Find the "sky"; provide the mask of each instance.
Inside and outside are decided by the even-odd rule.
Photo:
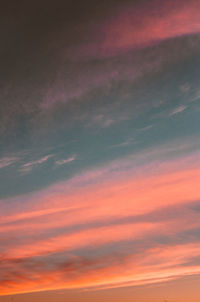
[[[1,5],[0,16],[0,188],[0,302],[22,301],[39,302],[98,302],[102,301],[129,302],[200,302],[200,260],[200,118],[200,0],[119,0],[83,1],[45,0],[9,1]]]

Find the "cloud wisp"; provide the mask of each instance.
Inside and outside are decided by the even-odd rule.
[[[55,164],[59,166],[62,165],[64,165],[68,163],[73,162],[76,158],[76,156],[72,156],[70,157],[65,159],[61,159],[56,161]]]
[[[17,157],[4,157],[0,159],[0,169],[7,167],[15,163],[19,160]]]
[[[48,160],[48,159],[53,157],[54,155],[52,154],[48,154],[50,155],[47,155],[41,158],[34,161],[29,162],[25,163],[22,167],[21,165],[20,171],[24,173],[29,172],[34,168],[42,164]]]

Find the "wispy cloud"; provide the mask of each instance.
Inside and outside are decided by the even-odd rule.
[[[22,167],[21,165],[20,171],[23,172],[29,172],[35,167],[42,164],[48,160],[50,158],[54,156],[53,154],[48,154],[50,155],[47,155],[37,160],[25,163]]]
[[[17,157],[4,157],[0,159],[0,169],[3,168],[7,167],[15,163],[19,160]]]
[[[74,156],[64,159],[57,160],[55,163],[57,164],[55,165],[62,165],[72,162],[76,159],[76,156]]]
[[[126,147],[133,144],[137,144],[135,143],[137,142],[135,138],[130,138],[118,144],[112,145],[108,147],[109,149],[116,148]]]
[[[187,108],[187,106],[183,105],[181,106],[180,106],[174,109],[173,110],[170,114],[170,116],[172,116],[182,112],[186,110]]]

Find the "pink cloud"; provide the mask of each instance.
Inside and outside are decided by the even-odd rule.
[[[0,270],[5,276],[5,280],[1,282],[1,294],[63,288],[99,288],[152,283],[192,274],[200,273],[200,267],[196,265],[183,266],[193,257],[198,256],[200,250],[199,245],[187,241],[174,247],[170,242],[163,245],[153,241],[155,237],[170,238],[175,237],[182,232],[187,232],[200,227],[198,212],[192,210],[185,212],[184,207],[200,199],[199,186],[200,172],[199,153],[194,153],[175,160],[160,160],[162,152],[161,148],[150,152],[150,158],[158,158],[149,163],[147,153],[130,157],[120,161],[115,161],[106,167],[83,173],[69,180],[28,196],[19,197],[9,201],[9,205],[15,204],[15,210],[12,206],[2,208],[0,224],[1,230],[1,261],[3,265]],[[86,265],[82,271],[76,274],[76,260],[69,278],[65,279],[65,273],[55,261],[55,272],[48,266],[52,263],[47,259],[59,253],[72,256],[77,251],[102,250],[109,255],[108,246],[112,243],[122,247],[125,242],[135,242],[140,240],[150,243],[139,252],[132,249],[125,255],[119,256],[119,262],[108,262],[102,259],[101,265]],[[36,260],[40,258],[47,261],[47,267],[34,264],[31,276],[27,275],[27,268],[23,262]],[[156,210],[167,214],[162,219],[141,220],[132,221],[128,218],[143,215],[150,218],[153,212],[156,218]],[[173,218],[168,217],[167,209],[171,207],[179,207],[181,214]],[[14,261],[17,274],[13,274],[13,261]],[[120,261],[123,261],[123,271],[120,267]],[[37,267],[41,267],[41,271],[38,271]],[[173,149],[173,145],[167,149]],[[144,164],[144,159],[148,160]],[[12,240],[13,236],[17,240]]]
[[[163,2],[163,1],[156,0],[154,1],[138,4],[125,4],[117,9],[113,9],[112,14],[108,16],[104,23],[101,27],[96,29],[99,33],[99,41],[92,43],[85,48],[86,53],[94,54],[104,56],[120,53],[122,51],[140,47],[144,47],[166,39],[200,32],[200,6],[199,2],[194,0],[189,2],[180,0]]]
[[[200,273],[200,265],[183,265],[191,258],[191,254],[198,257],[200,250],[199,244],[189,244],[187,245],[180,245],[170,246],[166,248],[161,246],[154,249],[148,249],[136,255],[130,255],[126,256],[118,255],[111,255],[106,257],[102,257],[91,260],[84,259],[80,260],[75,257],[70,261],[62,264],[50,271],[41,271],[37,268],[37,262],[35,262],[33,268],[33,274],[34,278],[29,278],[23,266],[19,268],[19,273],[15,275],[15,279],[2,282],[1,287],[1,295],[9,294],[12,286],[12,293],[19,293],[58,289],[66,288],[65,289],[81,288],[91,289],[96,288],[100,289],[124,286],[130,286],[156,283],[196,274]],[[42,263],[38,263],[41,268]],[[121,266],[123,260],[123,268]]]
[[[55,163],[58,165],[62,165],[72,162],[76,159],[76,156],[73,156],[65,159],[57,160]]]
[[[7,167],[15,163],[20,159],[16,157],[2,157],[4,158],[0,158],[0,169],[3,168]]]

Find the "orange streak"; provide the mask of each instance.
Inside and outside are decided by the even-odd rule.
[[[151,240],[151,236],[176,236],[177,232],[187,231],[200,225],[199,220],[192,216],[181,216],[177,219],[154,222],[121,223],[116,219],[142,214],[149,214],[153,211],[164,208],[168,206],[183,205],[200,199],[199,183],[200,175],[200,169],[197,162],[185,164],[181,161],[175,163],[171,161],[165,164],[157,164],[156,170],[149,170],[148,166],[141,168],[140,173],[136,173],[133,168],[123,175],[112,173],[112,168],[106,172],[106,178],[102,177],[101,173],[97,173],[97,180],[100,174],[103,180],[94,184],[86,181],[87,185],[80,187],[85,181],[84,175],[78,181],[78,186],[74,185],[70,192],[67,187],[68,182],[32,196],[27,201],[26,207],[29,211],[5,216],[1,221],[1,256],[2,266],[0,270],[6,276],[1,282],[1,294],[15,293],[63,288],[109,287],[121,286],[125,284],[142,284],[154,282],[160,282],[169,278],[177,278],[184,275],[200,273],[200,266],[182,266],[193,256],[198,256],[200,252],[199,245],[186,244],[174,247],[160,246],[142,251],[140,255],[131,250],[129,256],[120,256],[123,263],[122,268],[117,261],[100,261],[100,265],[85,265],[83,270],[76,272],[76,266],[69,273],[69,277],[66,281],[64,271],[60,268],[46,270],[42,268],[38,272],[38,265],[32,267],[32,271],[21,264],[21,260],[31,261],[31,257],[41,256],[45,258],[54,253],[62,252],[71,253],[76,250],[95,249],[102,247],[106,251],[109,244],[115,242],[123,244],[124,240]],[[56,228],[63,227],[78,227],[78,229],[67,231],[63,231],[62,236]],[[49,235],[43,231],[56,231],[55,235]],[[13,260],[18,274],[13,273]],[[37,206],[33,206],[35,195],[37,199]],[[156,246],[153,242],[149,242],[150,246]],[[102,226],[94,226],[99,222]],[[104,226],[104,223],[110,223],[108,226]],[[89,225],[92,221],[95,225]],[[31,240],[31,234],[35,235]],[[113,221],[117,222],[112,225]]]

